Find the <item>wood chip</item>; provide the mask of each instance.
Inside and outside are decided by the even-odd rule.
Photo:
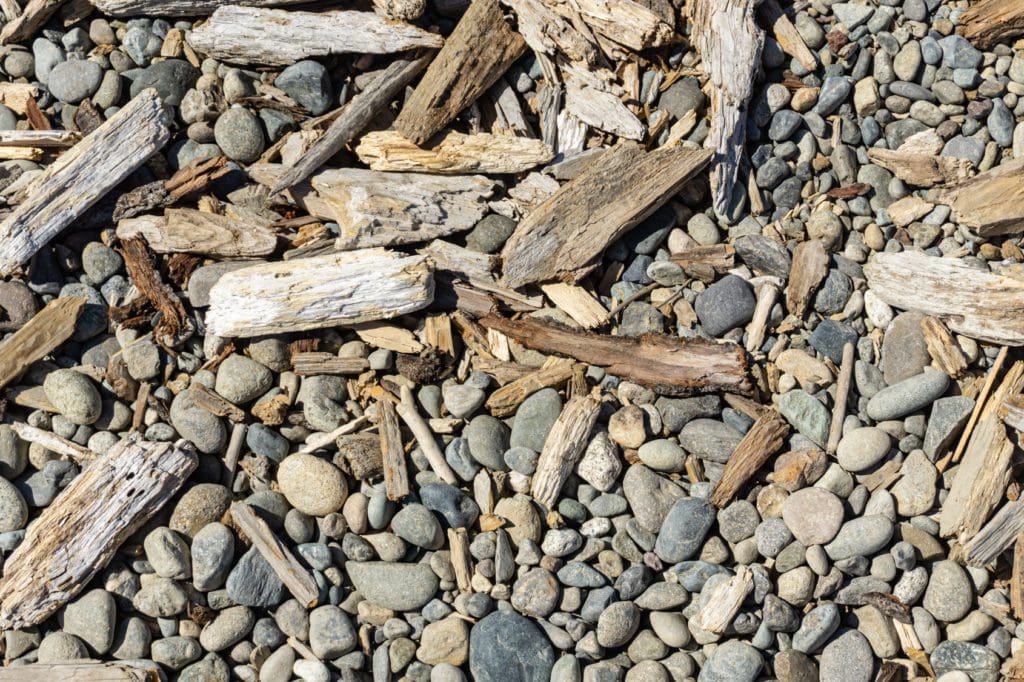
[[[939,369],[954,378],[959,378],[967,368],[967,361],[959,345],[943,322],[934,316],[924,316],[921,321],[921,328],[929,354]]]
[[[423,146],[416,146],[397,131],[377,131],[364,135],[355,151],[361,161],[376,171],[390,171],[450,174],[482,173],[487,174],[513,174],[527,171],[554,159],[554,151],[542,141],[528,138],[480,133],[468,135],[451,130]]]
[[[1024,232],[1024,163],[1024,159],[1018,159],[997,166],[948,188],[941,194],[940,201],[950,205],[953,215],[957,222],[965,224],[978,236],[989,237]]]
[[[562,487],[583,454],[589,439],[590,432],[596,422],[600,409],[600,402],[589,395],[579,395],[573,397],[566,403],[551,429],[540,454],[532,481],[530,491],[537,503],[549,509],[555,508]]]
[[[263,557],[295,599],[305,608],[312,608],[318,603],[319,593],[316,582],[312,575],[273,532],[264,520],[258,516],[246,502],[233,502],[230,508],[230,514],[233,522]]]
[[[199,382],[193,382],[190,386],[189,396],[197,406],[219,417],[225,417],[234,422],[243,422],[246,418],[246,412]]]
[[[786,294],[786,307],[790,314],[799,317],[803,316],[815,293],[827,275],[829,264],[829,257],[822,242],[816,239],[800,242],[794,250]]]
[[[544,388],[559,387],[567,382],[572,375],[574,364],[570,359],[549,358],[543,367],[511,382],[493,392],[488,398],[486,404],[487,409],[493,416],[501,418],[511,416],[522,402],[531,395]]]
[[[729,504],[747,481],[754,475],[781,446],[790,429],[788,424],[774,408],[764,409],[730,456],[719,479],[714,488],[710,499],[713,505],[722,508]]]
[[[389,500],[394,501],[403,499],[409,495],[410,491],[408,475],[398,418],[393,403],[388,399],[378,399],[377,404],[379,416],[379,439],[385,488]]]
[[[142,237],[153,251],[160,253],[190,253],[220,258],[252,258],[271,254],[277,247],[277,236],[266,226],[193,209],[167,209],[163,217],[151,216],[124,219],[118,222],[117,235],[120,239]]]
[[[0,46],[25,41],[32,37],[63,4],[64,6],[66,0],[29,0],[17,17],[5,24],[0,32]]]
[[[84,309],[87,302],[83,297],[64,297],[54,299],[24,325],[0,344],[0,388],[4,387],[20,377],[30,365],[46,356],[63,343],[73,334],[78,319]]]
[[[982,568],[993,562],[1014,543],[1016,539],[1024,530],[1024,500],[1007,501],[986,525],[979,530],[963,548],[963,556],[968,564]]]
[[[753,576],[749,567],[741,565],[737,569],[734,576],[714,589],[704,606],[690,619],[690,623],[695,627],[701,630],[718,635],[723,633],[735,617],[747,596],[754,590]]]

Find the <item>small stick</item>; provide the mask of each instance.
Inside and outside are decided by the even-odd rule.
[[[248,427],[243,423],[235,423],[233,427],[229,442],[224,459],[225,470],[223,484],[230,490],[232,486],[239,456],[246,433]]]
[[[712,493],[711,502],[717,507],[722,508],[729,504],[742,487],[781,446],[790,429],[788,424],[775,409],[766,409],[761,412],[754,424],[737,446],[728,461]]]
[[[1010,600],[1012,609],[1015,617],[1019,620],[1024,618],[1024,533],[1020,533],[1016,538],[1013,555],[1013,563],[1010,584]]]
[[[450,559],[456,578],[457,585],[462,592],[471,592],[471,581],[473,570],[469,552],[467,532],[465,528],[452,529],[448,528],[447,533],[450,545]]]
[[[243,422],[246,416],[245,411],[238,407],[203,384],[195,383],[190,387],[190,394],[196,405],[219,417],[227,417],[230,421],[238,423]]]
[[[145,413],[148,403],[148,399],[152,389],[152,384],[148,382],[144,382],[140,384],[136,399],[133,408],[132,431],[139,431],[144,423]]]
[[[319,591],[316,583],[309,571],[302,566],[292,553],[275,535],[264,520],[258,516],[246,502],[234,502],[231,506],[230,511],[232,520],[272,568],[299,603],[308,608],[315,606],[319,598]]]
[[[842,430],[848,399],[849,390],[852,378],[854,365],[854,345],[848,342],[844,346],[839,376],[836,384],[837,388],[830,426],[827,448],[828,454],[834,454],[842,435]]]
[[[967,445],[968,441],[979,418],[989,395],[1008,355],[1008,346],[1002,346],[987,376],[984,384],[977,398],[974,409],[955,450],[952,456],[952,463],[958,463]],[[940,461],[939,471],[944,472],[946,460]]]
[[[757,302],[752,320],[747,328],[748,338],[746,345],[746,350],[751,353],[757,352],[763,344],[771,311],[780,293],[779,288],[770,282],[764,282],[759,288],[757,294]]]
[[[343,425],[328,433],[315,433],[310,435],[305,446],[302,447],[298,452],[304,454],[308,454],[327,446],[341,436],[354,432],[369,422],[369,418],[364,415],[357,418]]]
[[[382,460],[384,480],[388,499],[394,501],[402,499],[409,495],[410,490],[407,470],[398,419],[393,403],[387,399],[377,399],[379,417],[378,430]]]
[[[626,307],[631,303],[650,293],[660,286],[655,282],[645,286],[619,303],[613,306],[608,312],[606,318],[609,321],[613,319]]]
[[[435,474],[444,481],[450,484],[455,484],[457,479],[453,471],[448,464],[434,437],[433,433],[426,422],[417,411],[411,391],[407,386],[402,386],[400,390],[401,400],[396,406],[396,410],[416,439]]]
[[[99,455],[87,448],[62,437],[54,433],[45,431],[21,422],[11,423],[12,428],[19,437],[25,441],[38,443],[53,452],[70,458],[79,464],[87,464]]]

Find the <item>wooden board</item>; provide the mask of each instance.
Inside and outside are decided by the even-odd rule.
[[[225,337],[247,337],[323,328],[390,318],[418,310],[430,304],[433,299],[433,280],[429,266],[423,256],[406,256],[381,249],[367,249],[350,252],[257,265],[226,273],[211,289],[206,323],[209,334]]]
[[[188,43],[195,50],[209,57],[239,64],[289,65],[301,60],[341,53],[370,54],[385,54],[420,48],[439,48],[443,43],[442,37],[411,25],[387,20],[372,12],[341,10],[318,12],[306,12],[225,5],[216,10],[209,20],[188,34]]]
[[[639,143],[623,142],[609,149],[584,171],[528,213],[520,223],[502,251],[504,283],[515,288],[534,282],[559,279],[576,281],[587,273],[605,248],[657,209],[708,163],[711,153],[678,147],[662,148],[647,153]]]
[[[63,154],[34,181],[27,199],[15,208],[0,224],[0,274],[6,275],[25,262],[169,141],[169,119],[156,90],[148,89],[139,94],[96,130]]]
[[[355,151],[361,161],[375,171],[393,171],[450,174],[482,173],[489,174],[511,174],[524,172],[554,159],[554,151],[542,141],[523,137],[482,133],[468,135],[451,130],[422,147],[414,144],[397,131],[376,131],[364,135]]]
[[[221,7],[229,5],[264,7],[270,7],[304,3],[308,0],[89,0],[103,14],[116,17],[149,16],[181,16],[190,17],[208,15]]]
[[[73,333],[78,319],[85,307],[87,300],[82,297],[65,297],[54,299],[24,325],[0,344],[0,388],[4,387],[21,376],[30,365],[43,358],[69,338]]]
[[[121,441],[87,467],[57,497],[28,528],[24,540],[6,561],[0,585],[0,629],[23,629],[40,623],[77,595],[96,574],[104,568],[122,543],[170,500],[195,468],[198,461],[191,443],[181,440],[174,444],[148,442],[133,437]]]
[[[243,221],[212,213],[191,209],[166,209],[163,216],[144,216],[119,220],[117,227],[117,235],[121,240],[141,236],[153,251],[160,253],[190,253],[218,258],[250,258],[267,255],[273,252],[277,245],[277,237],[267,226]]]

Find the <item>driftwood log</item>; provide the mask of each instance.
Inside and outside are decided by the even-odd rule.
[[[223,337],[248,337],[338,326],[388,318],[418,310],[430,304],[433,298],[433,282],[429,266],[423,256],[404,256],[382,249],[369,249],[253,266],[226,273],[212,288],[206,322],[209,333]]]
[[[145,216],[123,219],[118,224],[116,234],[122,240],[141,236],[153,251],[160,253],[190,253],[220,258],[250,258],[267,255],[273,252],[277,245],[277,237],[267,226],[243,221],[212,213],[191,209],[166,209],[163,216]]]
[[[443,42],[442,37],[409,24],[387,20],[372,12],[341,10],[321,12],[305,12],[224,5],[216,10],[208,21],[189,34],[188,42],[197,51],[209,57],[240,64],[288,65],[304,59],[344,53],[386,54],[419,48],[439,48]]]
[[[109,562],[120,545],[172,498],[198,464],[193,447],[185,441],[156,443],[130,438],[120,442],[82,471],[27,530],[24,540],[6,561],[0,585],[0,629],[20,629],[40,623],[71,599]]]
[[[149,668],[132,666],[123,663],[92,661],[77,661],[73,663],[43,664],[33,664],[16,666],[0,667],[0,682],[53,682],[59,680],[66,682],[150,682],[159,677],[156,664]]]
[[[208,15],[223,6],[232,5],[260,7],[270,7],[302,3],[306,0],[89,0],[103,14],[119,17],[144,16],[184,16],[188,17]]]
[[[1024,5],[1017,0],[976,0],[964,11],[959,20],[960,33],[979,49],[988,49],[997,43],[1006,41],[1024,33]]]
[[[689,395],[719,391],[748,394],[753,390],[748,375],[747,360],[742,348],[733,344],[723,344],[650,334],[639,337],[622,337],[571,331],[533,319],[511,320],[498,315],[489,315],[480,321],[485,327],[499,331],[534,350],[572,357],[586,363],[606,368],[609,373],[649,387],[662,395]]]
[[[85,307],[87,300],[81,297],[65,297],[55,299],[34,316],[24,325],[0,344],[0,388],[4,387],[22,375],[30,365],[46,356],[70,337],[74,332],[77,321]]]
[[[508,135],[495,135],[483,133],[468,135],[454,131],[447,132],[438,140],[421,147],[414,144],[395,130],[366,133],[355,150],[360,160],[376,171],[397,171],[448,174],[482,173],[491,174],[513,174],[527,171],[554,159],[554,151],[540,140]]]
[[[515,288],[534,282],[559,279],[578,280],[593,267],[595,258],[610,244],[657,209],[705,166],[710,158],[710,153],[680,147],[662,148],[647,153],[641,145],[630,142],[623,142],[606,151],[584,171],[527,214],[505,245],[502,253],[504,283]]]
[[[163,146],[170,137],[168,116],[155,90],[149,89],[139,94],[100,127],[62,155],[37,178],[27,199],[13,210],[0,225],[0,274],[6,275],[25,262]]]

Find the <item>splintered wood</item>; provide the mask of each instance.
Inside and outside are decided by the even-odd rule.
[[[120,442],[82,471],[27,529],[24,540],[6,561],[0,585],[0,628],[5,630],[26,628],[40,623],[75,596],[110,560],[120,545],[169,501],[196,467],[198,462],[193,447],[185,441],[154,443],[131,438]]]
[[[540,505],[549,509],[554,509],[563,485],[582,456],[588,442],[588,437],[597,419],[600,409],[600,402],[591,396],[579,395],[571,398],[566,404],[551,429],[539,457],[531,486],[531,494]]]
[[[0,667],[0,682],[48,682],[58,680],[74,682],[151,682],[159,677],[158,666],[154,662],[148,667],[141,667],[119,663],[104,663],[97,661],[86,661],[76,663],[34,664]]]
[[[971,228],[978,236],[989,237],[1024,232],[1024,158],[1003,164],[946,189],[942,194],[941,201],[949,205],[957,221]]]
[[[142,236],[153,251],[160,253],[188,253],[224,258],[249,258],[267,255],[273,252],[277,245],[277,237],[266,226],[234,219],[220,215],[192,209],[167,209],[163,216],[145,216],[120,220],[117,227],[117,235],[121,240]]]
[[[119,17],[145,16],[150,15],[191,17],[211,14],[219,8],[228,5],[252,6],[257,7],[263,6],[270,7],[302,3],[307,0],[90,0],[93,5],[104,14]]]
[[[54,161],[33,184],[28,198],[16,207],[0,224],[0,274],[7,275],[26,261],[167,143],[170,137],[168,116],[155,90],[147,89],[133,99],[100,127]]]
[[[408,496],[410,491],[408,475],[397,412],[389,399],[379,399],[377,403],[379,416],[379,440],[385,486],[388,499],[394,501],[400,500]]]
[[[65,297],[55,299],[49,303],[28,322],[0,344],[0,389],[20,377],[34,362],[43,358],[67,340],[74,332],[77,321],[87,303],[86,299],[81,297]]]
[[[404,256],[381,248],[356,251],[252,266],[230,272],[221,277],[210,291],[210,306],[205,320],[209,333],[224,337],[248,337],[354,324],[393,317],[418,310],[430,304],[433,299],[433,281],[429,265],[423,256]]]
[[[765,409],[756,420],[729,458],[711,496],[712,505],[721,508],[729,504],[742,487],[767,461],[782,445],[789,432],[789,425],[775,409]]]
[[[355,150],[360,160],[375,171],[408,171],[447,174],[482,173],[495,174],[511,174],[524,172],[554,159],[554,151],[542,141],[528,138],[483,133],[468,135],[454,131],[447,132],[438,140],[419,147],[394,130],[366,133]]]
[[[313,608],[318,603],[319,591],[316,582],[312,575],[273,532],[264,520],[259,517],[246,502],[233,502],[230,511],[232,521],[269,564],[278,577],[300,604],[307,608]]]
[[[559,279],[576,281],[593,268],[595,259],[613,242],[656,210],[706,165],[710,157],[710,153],[679,147],[658,149],[647,153],[641,145],[623,141],[605,152],[584,171],[527,214],[519,224],[502,251],[504,281],[509,286],[518,287],[535,282]]]

